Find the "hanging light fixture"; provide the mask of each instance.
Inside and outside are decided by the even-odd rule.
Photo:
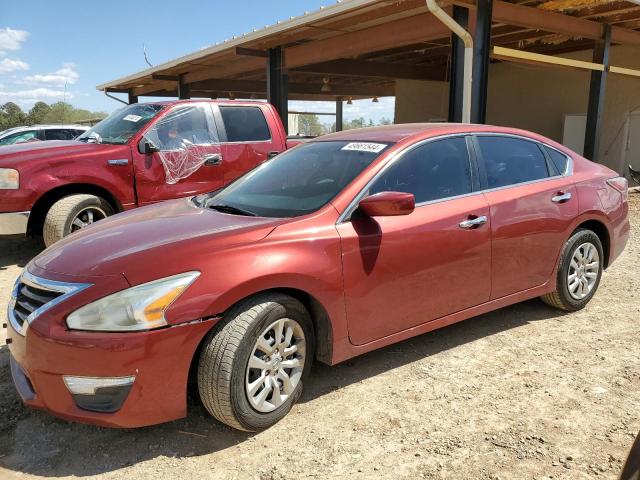
[[[353,104],[352,97],[348,97],[347,105],[351,105]]]
[[[377,96],[374,96],[372,100],[372,103],[378,103],[379,101],[379,100]]]
[[[323,84],[321,88],[321,92],[326,93],[331,92],[332,90],[330,83],[330,79],[329,77],[325,77],[323,79],[322,78]]]

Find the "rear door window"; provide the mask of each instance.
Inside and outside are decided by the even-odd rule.
[[[75,131],[67,129],[45,129],[44,132],[46,140],[71,140],[77,136]]]
[[[220,110],[227,136],[227,142],[246,142],[269,141],[271,137],[270,131],[267,122],[261,109],[257,107],[227,106],[220,106]]]
[[[471,164],[465,137],[456,137],[426,143],[409,151],[388,168],[374,183],[368,194],[373,194],[388,191],[398,191],[414,194],[416,204],[470,193],[473,189],[472,182]]]
[[[487,178],[487,185],[488,189],[513,185],[546,178],[550,176],[545,156],[537,143],[519,138],[496,136],[477,136],[478,143]]]
[[[552,148],[546,146],[544,147],[552,162],[555,167],[560,174],[564,174],[566,172],[568,163],[568,157],[564,154]]]

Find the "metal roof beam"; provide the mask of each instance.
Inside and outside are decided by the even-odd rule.
[[[600,40],[603,34],[603,24],[599,22],[546,10],[515,4],[499,0],[493,2],[493,18],[494,22],[564,34],[571,37],[579,37]],[[619,27],[612,27],[612,42],[624,44],[640,45],[640,32]],[[453,4],[464,6],[472,9],[476,9],[475,0],[452,0]]]
[[[419,66],[407,64],[377,62],[348,59],[339,59],[337,60],[302,66],[292,70],[301,72],[330,75],[343,75],[365,77],[393,78],[425,80],[437,80],[441,81],[445,79],[446,73],[444,66]]]
[[[368,28],[287,48],[285,52],[285,67],[291,69],[306,65],[355,56],[360,54],[423,42],[448,37],[450,33],[449,29],[445,26],[431,14],[420,14]]]
[[[221,79],[211,79],[196,82],[191,84],[192,96],[196,96],[196,92],[205,92],[216,91],[240,93],[258,93],[262,94],[266,93],[267,87],[266,81]],[[365,97],[374,96],[391,96],[395,94],[395,85],[363,85],[353,84],[349,85],[341,84],[330,84],[331,88],[331,92],[326,92],[328,97],[341,96],[361,96]],[[304,83],[289,83],[288,88],[290,93],[295,94],[316,94],[321,95],[322,84]]]

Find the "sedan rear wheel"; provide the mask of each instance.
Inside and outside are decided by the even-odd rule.
[[[220,421],[236,429],[248,431],[257,431],[270,427],[285,416],[301,395],[304,380],[308,374],[313,358],[314,332],[310,317],[304,306],[296,299],[280,293],[265,293],[250,298],[240,303],[228,311],[222,320],[205,339],[199,358],[197,380],[200,397],[207,411]]]
[[[544,302],[553,307],[568,311],[575,311],[583,308],[591,299],[598,288],[602,273],[603,267],[602,259],[604,258],[602,244],[598,236],[592,231],[584,229],[578,229],[567,241],[562,252],[556,280],[556,290],[541,297]]]

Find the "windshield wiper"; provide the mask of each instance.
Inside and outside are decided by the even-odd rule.
[[[249,216],[258,216],[255,213],[235,207],[230,205],[222,204],[215,204],[213,205],[209,205],[208,208],[216,210],[225,213],[240,215]]]

